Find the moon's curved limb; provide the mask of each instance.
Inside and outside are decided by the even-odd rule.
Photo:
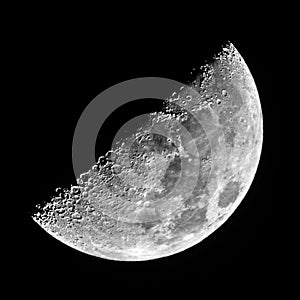
[[[163,176],[156,173],[147,179],[151,185],[146,186],[139,176],[129,171],[124,165],[129,164],[128,153],[133,140],[128,139],[124,147],[118,150],[115,158],[110,157],[114,169],[101,168],[101,175],[98,170],[93,169],[82,175],[79,181],[79,188],[73,188],[52,199],[32,218],[52,235],[64,243],[82,252],[108,259],[134,261],[154,259],[171,255],[182,251],[200,242],[224,223],[237,207],[245,196],[252,182],[257,169],[262,148],[263,131],[262,114],[258,93],[252,76],[245,62],[233,45],[229,44],[215,59],[213,64],[205,66],[202,74],[191,83],[189,88],[182,89],[174,96],[170,98],[170,102],[183,108],[192,115],[185,120],[181,119],[181,126],[177,127],[176,123],[168,114],[154,115],[147,131],[168,136],[177,146],[163,155],[160,143],[150,139],[152,149],[151,154],[142,158],[154,156],[156,160],[160,160],[160,167],[173,176],[172,193],[167,202],[155,200],[163,188],[167,188],[168,180],[162,188]],[[115,199],[113,191],[115,185],[120,190],[121,185],[125,196],[135,200],[134,204]],[[174,159],[177,150],[185,162],[180,168]],[[192,182],[187,190],[192,191],[184,200],[185,192],[181,191]],[[184,176],[180,176],[186,181],[178,181],[176,176],[181,172]],[[158,167],[150,160],[145,166]],[[197,181],[192,181],[200,170],[201,175]],[[111,177],[107,174],[113,170],[117,176]],[[194,118],[202,122],[193,122]],[[150,201],[144,201],[146,195]],[[122,173],[121,167],[127,170]]]

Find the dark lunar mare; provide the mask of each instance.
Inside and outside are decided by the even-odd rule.
[[[241,183],[236,181],[231,181],[229,182],[228,182],[220,194],[219,199],[218,205],[222,208],[224,208],[228,206],[229,204],[234,202],[237,198],[239,194],[240,190]]]

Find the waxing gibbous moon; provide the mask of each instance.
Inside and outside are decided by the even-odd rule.
[[[170,95],[163,111],[151,114],[149,123],[130,136],[124,138],[116,148],[108,152],[106,156],[100,157],[97,165],[93,166],[77,179],[77,186],[62,190],[45,205],[39,207],[33,218],[46,232],[67,245],[84,253],[111,260],[130,261],[150,260],[172,255],[198,244],[223,224],[233,213],[246,195],[254,178],[261,154],[263,135],[263,124],[261,107],[258,92],[252,76],[243,58],[230,42],[214,59],[212,63],[204,66],[192,82]]]

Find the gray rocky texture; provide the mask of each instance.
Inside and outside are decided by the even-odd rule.
[[[204,67],[202,73],[190,86],[178,91],[177,96],[169,99],[163,112],[152,115],[151,123],[139,133],[125,140],[123,146],[100,160],[98,165],[82,175],[78,180],[78,187],[62,191],[35,214],[33,219],[53,236],[72,247],[89,254],[113,260],[142,260],[153,259],[177,253],[199,242],[221,225],[232,213],[244,196],[252,181],[257,167],[262,143],[262,117],[258,95],[253,79],[245,63],[233,45],[229,44],[216,58],[213,64]]]

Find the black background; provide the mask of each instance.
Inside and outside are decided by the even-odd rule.
[[[274,99],[274,87],[272,65],[272,42],[264,37],[225,36],[221,38],[212,33],[209,38],[176,29],[171,26],[161,27],[146,26],[140,31],[137,25],[125,30],[121,25],[112,29],[100,25],[98,31],[81,30],[81,26],[44,26],[40,28],[33,26],[21,34],[20,47],[17,58],[20,64],[19,75],[24,84],[23,97],[20,101],[24,119],[19,128],[19,142],[27,159],[21,163],[26,172],[24,180],[28,185],[22,205],[22,229],[25,233],[20,234],[21,253],[13,271],[20,276],[28,291],[57,281],[58,285],[77,286],[84,290],[91,283],[91,289],[99,289],[99,294],[108,287],[115,293],[130,290],[134,292],[141,288],[147,290],[173,289],[177,285],[184,285],[187,289],[206,288],[209,281],[217,287],[224,283],[230,285],[240,282],[264,286],[276,276],[278,266],[274,249],[274,222],[278,222],[273,210],[275,197],[273,181],[277,175],[273,168],[278,163],[278,149],[274,150],[273,141],[281,129],[272,127],[277,103]],[[163,77],[185,82],[191,79],[190,71],[200,66],[217,53],[229,39],[234,44],[245,60],[255,80],[260,96],[264,119],[264,141],[261,161],[253,183],[245,198],[227,222],[198,245],[172,256],[152,261],[140,262],[115,262],[87,255],[71,248],[53,238],[31,220],[30,216],[35,205],[49,199],[57,186],[68,187],[76,182],[72,167],[71,149],[73,134],[78,118],[87,104],[102,91],[122,81],[135,78],[152,76]],[[97,152],[105,151],[107,146],[97,143]],[[110,131],[102,132],[104,138],[110,140]]]

